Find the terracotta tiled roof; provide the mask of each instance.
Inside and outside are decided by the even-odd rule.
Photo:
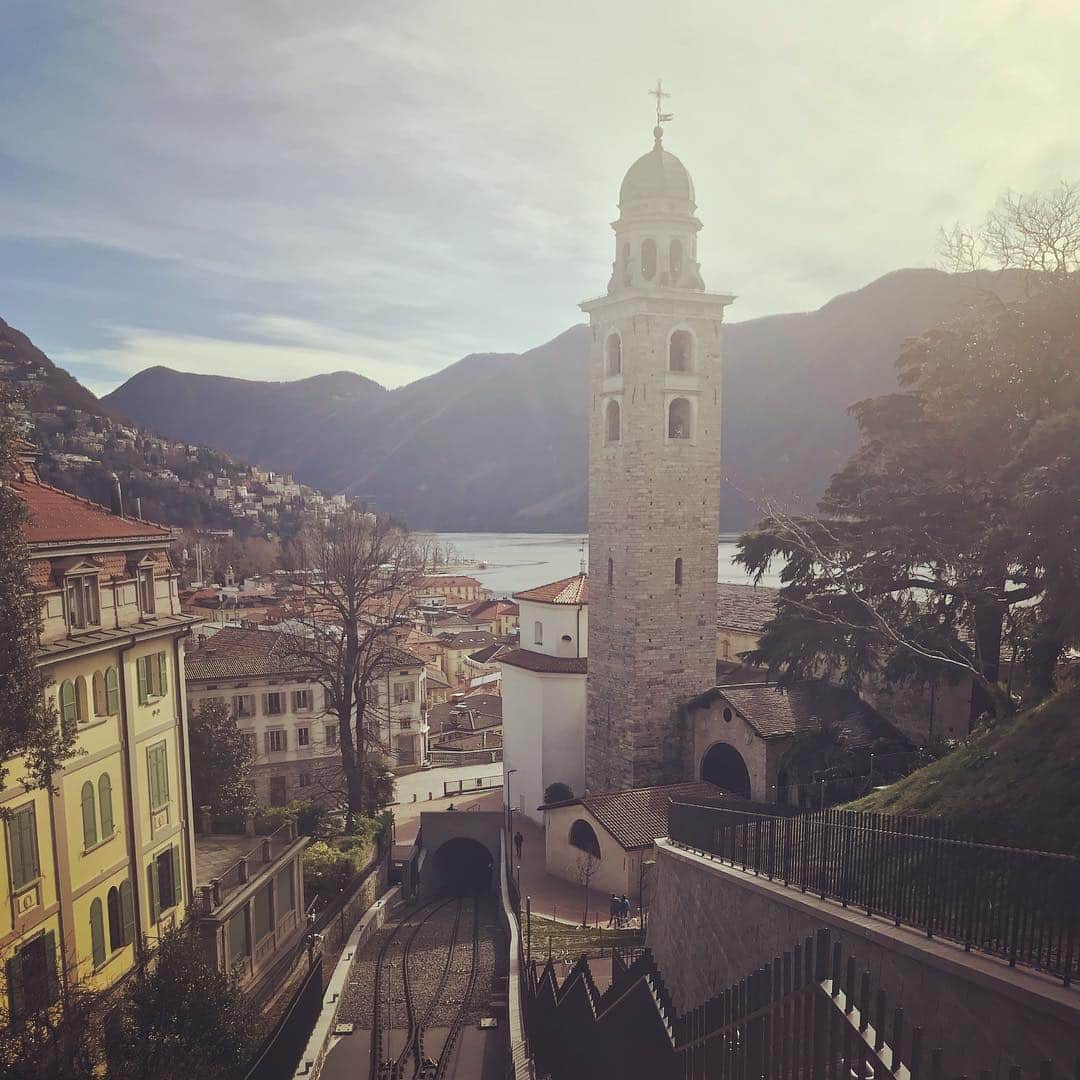
[[[499,654],[508,648],[505,644],[497,641],[486,647],[476,652],[469,654],[469,658],[477,663],[485,664],[493,661],[498,658]]]
[[[578,605],[587,604],[588,584],[587,574],[580,573],[572,577],[513,594],[514,599],[555,604]]]
[[[433,706],[429,711],[429,723],[433,731],[456,730],[470,730],[477,731],[502,725],[502,700],[500,696],[489,694],[474,694],[459,700],[441,703]]]
[[[444,575],[430,575],[419,577],[412,583],[413,589],[418,589],[442,587],[483,587],[481,582],[476,578],[466,575],[457,575],[448,574]]]
[[[765,586],[745,584],[732,584],[720,582],[717,586],[717,626],[760,634],[764,624],[775,617],[779,590]]]
[[[474,618],[481,617],[495,618],[500,615],[506,616],[519,615],[518,605],[512,601],[500,598],[492,598],[471,602],[463,609],[465,613]]]
[[[170,530],[146,521],[114,515],[107,508],[45,484],[14,480],[8,482],[10,488],[24,500],[28,509],[28,519],[24,527],[24,535],[30,545],[68,542],[143,539],[159,541],[172,539]]]
[[[702,782],[683,783],[587,795],[579,799],[555,805],[569,805],[578,804],[584,806],[625,850],[650,847],[657,838],[668,834],[668,807],[671,800],[678,798],[715,798],[726,794],[713,784]]]
[[[481,649],[495,642],[495,638],[490,632],[481,630],[470,630],[453,633],[444,633],[439,635],[439,642],[446,647],[454,649]]]
[[[784,691],[773,684],[724,685],[713,688],[690,703],[691,707],[708,704],[716,700],[726,703],[763,739],[791,736],[803,731],[829,730],[836,734],[840,742],[852,748],[869,748],[882,741],[904,744],[908,741],[883,717],[851,691],[819,680],[799,684]]]
[[[429,685],[437,687],[449,687],[449,682],[441,669],[431,666],[426,666],[426,675]]]
[[[499,663],[513,666],[540,673],[579,674],[587,674],[587,657],[558,657],[519,648],[501,653],[498,658]]]

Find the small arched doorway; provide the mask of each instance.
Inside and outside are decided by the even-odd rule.
[[[738,797],[749,799],[751,795],[750,773],[742,756],[734,747],[726,743],[719,742],[712,745],[702,757],[700,768],[700,777],[702,781],[709,782]]]

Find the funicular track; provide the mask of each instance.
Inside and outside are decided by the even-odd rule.
[[[425,1059],[424,1035],[446,994],[465,911],[466,900],[462,897],[437,898],[405,911],[377,954],[374,983],[373,1022],[369,1077],[373,1080],[419,1080],[446,1076],[450,1058],[467,1013],[477,975],[479,948],[479,902],[473,898],[472,937],[466,986],[460,1004],[455,1010],[438,1060]],[[452,928],[444,944],[445,956],[433,987],[425,988],[426,1002],[422,1002],[409,967],[413,949],[421,932],[450,905],[455,905]],[[395,1027],[394,1006],[400,1000],[404,1006],[405,1026],[404,1044],[396,1054],[392,1052],[392,1032],[401,1030],[400,1024]],[[400,989],[400,999],[395,986],[395,972],[400,962],[400,975],[396,980]]]

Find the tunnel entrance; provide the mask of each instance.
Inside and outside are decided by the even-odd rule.
[[[700,774],[701,780],[712,783],[733,795],[746,799],[751,798],[751,785],[748,769],[742,756],[735,748],[726,743],[716,743],[706,752],[701,761]]]
[[[493,858],[487,848],[477,840],[464,837],[456,837],[442,844],[432,857],[430,885],[433,892],[449,895],[469,895],[479,891],[491,891],[493,882]]]

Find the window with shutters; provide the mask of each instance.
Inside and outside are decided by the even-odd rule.
[[[111,779],[108,773],[102,773],[98,781],[98,796],[100,816],[101,836],[103,840],[111,837],[114,833],[114,825],[112,799],[112,790]]]
[[[296,728],[297,740],[297,745],[300,747],[307,747],[310,743],[310,728],[306,726]]]
[[[365,688],[364,695],[365,701],[369,704],[378,706],[379,700],[379,685],[376,683],[369,683]]]
[[[98,841],[94,786],[92,782],[88,781],[83,784],[81,791],[81,804],[84,850],[95,846]]]
[[[272,932],[274,927],[273,904],[273,882],[268,883],[256,893],[253,906],[253,935],[256,945]]]
[[[299,779],[298,783],[299,787],[304,788],[310,787],[312,783],[312,778],[310,773],[306,772],[299,772]]]
[[[398,682],[394,684],[394,698],[395,704],[402,704],[416,701],[416,690],[415,683],[411,682]]]
[[[93,711],[96,717],[101,717],[107,715],[107,704],[106,697],[105,678],[102,672],[99,671],[94,673],[92,680],[92,689]]]
[[[8,1021],[13,1022],[35,1015],[55,1002],[59,995],[59,983],[55,932],[48,931],[25,942],[5,964],[8,1004]]]
[[[178,848],[172,847],[160,853],[148,867],[148,883],[150,887],[152,922],[159,921],[161,914],[175,906],[179,901],[179,867]]]
[[[65,601],[68,624],[71,629],[82,629],[100,625],[99,596],[98,576],[93,574],[69,576],[65,580]]]
[[[311,689],[306,688],[293,691],[293,710],[297,712],[304,711],[310,711],[313,706],[313,695]]]
[[[91,944],[93,964],[95,968],[102,966],[106,958],[105,935],[104,927],[103,908],[100,898],[96,898],[91,902],[90,911]]]
[[[295,877],[292,864],[277,873],[275,883],[277,915],[279,919],[286,913],[294,910],[296,905],[295,884]]]
[[[108,890],[107,899],[107,913],[109,936],[109,947],[111,952],[115,952],[125,945],[123,938],[123,924],[119,889],[114,886]]]
[[[139,570],[138,577],[139,606],[142,614],[147,615],[154,614],[156,609],[155,582],[153,565]]]
[[[82,721],[79,713],[78,700],[74,683],[66,679],[60,684],[59,697],[61,722],[67,728],[73,727]]]
[[[325,728],[325,742],[327,746],[332,746],[336,747],[338,744],[338,724],[328,724]]]
[[[264,695],[264,711],[266,715],[280,715],[284,713],[285,709],[285,695],[280,692],[271,692]]]
[[[252,694],[242,694],[233,696],[233,706],[234,716],[239,719],[251,718],[255,716],[255,696]]]
[[[126,946],[134,943],[135,937],[134,902],[132,882],[126,879],[119,887],[122,934],[122,944]]]
[[[113,667],[108,667],[105,672],[106,714],[112,716],[119,715],[120,709],[119,679],[117,669]]]
[[[283,729],[274,729],[266,731],[265,735],[266,749],[267,753],[275,753],[287,751],[287,732]]]
[[[40,870],[36,832],[36,819],[34,804],[30,803],[12,812],[7,822],[7,837],[11,863],[12,889],[18,891],[32,884],[40,875]]]
[[[169,801],[169,790],[167,764],[167,750],[166,745],[163,741],[147,749],[148,773],[148,782],[151,810],[155,812],[166,806]]]
[[[163,651],[158,653],[146,655],[137,659],[136,664],[139,703],[144,704],[153,699],[165,696],[168,688],[167,663],[167,654]]]

